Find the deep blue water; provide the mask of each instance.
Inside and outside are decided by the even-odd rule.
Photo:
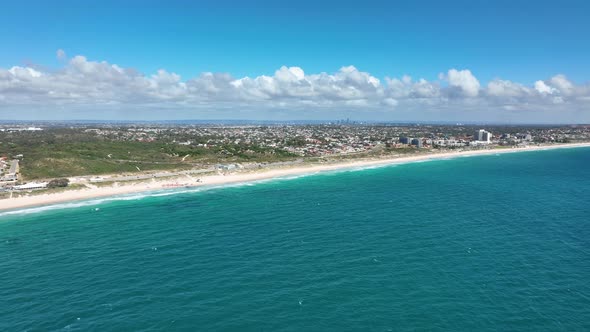
[[[462,331],[590,331],[590,149],[567,149],[434,161],[381,168],[325,174],[239,186],[161,196],[88,202],[55,209],[38,209],[24,213],[0,215],[0,331],[163,331],[412,331],[435,330]]]

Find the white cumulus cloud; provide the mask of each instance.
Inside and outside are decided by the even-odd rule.
[[[551,85],[553,86],[563,94],[566,95],[572,95],[574,92],[574,85],[564,76],[566,75],[557,75],[553,77],[550,80]]]
[[[537,92],[541,94],[552,94],[557,92],[558,90],[552,87],[547,85],[544,81],[540,80],[539,80],[535,82],[534,87]]]
[[[506,80],[496,79],[489,82],[487,88],[487,94],[491,96],[500,97],[523,97],[532,94],[532,89],[521,84]]]
[[[450,69],[448,72],[446,77],[450,86],[458,89],[464,96],[471,97],[476,97],[479,93],[480,83],[476,77],[468,69],[462,70]]]
[[[42,70],[35,66],[16,66],[6,69],[0,68],[0,111],[16,107],[40,106],[56,111],[81,106],[126,108],[130,107],[155,109],[162,107],[169,109],[264,109],[315,110],[339,112],[344,109],[401,111],[406,110],[430,111],[450,109],[467,112],[479,109],[488,109],[496,112],[526,110],[544,110],[557,112],[568,109],[587,110],[590,102],[590,85],[576,84],[560,74],[544,80],[538,80],[531,86],[503,79],[494,79],[482,87],[479,81],[469,69],[451,69],[436,80],[430,81],[422,78],[415,80],[410,76],[378,78],[353,66],[345,66],[333,73],[306,73],[302,68],[295,66],[284,66],[276,70],[272,76],[241,77],[237,78],[227,73],[216,73],[206,72],[186,80],[176,73],[161,69],[152,74],[145,74],[131,68],[125,68],[103,61],[93,61],[79,55],[68,58],[63,50],[57,50],[57,57],[64,60],[61,68],[50,70]]]

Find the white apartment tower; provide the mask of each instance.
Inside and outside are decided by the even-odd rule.
[[[492,138],[492,133],[485,130],[483,129],[481,129],[475,132],[474,139],[475,141],[479,141],[483,142],[490,143]]]

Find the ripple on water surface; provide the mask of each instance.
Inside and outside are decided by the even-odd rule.
[[[590,329],[590,284],[589,225],[590,199],[589,148],[458,159],[310,176],[232,187],[174,193],[158,193],[67,204],[79,204],[2,215],[0,225],[0,330],[112,330],[273,330],[286,331],[319,330],[397,331],[402,330],[479,330],[580,331]]]

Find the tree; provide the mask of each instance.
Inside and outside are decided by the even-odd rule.
[[[65,178],[61,178],[59,179],[54,179],[49,182],[47,186],[49,188],[67,187],[69,183],[69,179]]]

